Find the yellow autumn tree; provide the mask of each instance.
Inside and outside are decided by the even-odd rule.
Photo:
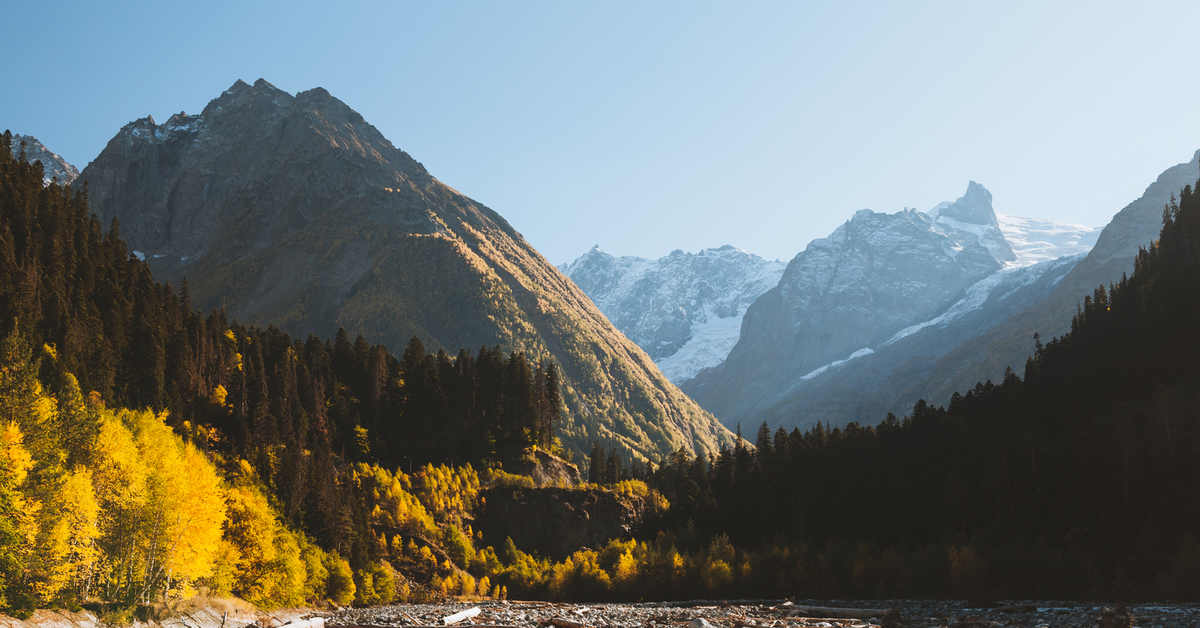
[[[227,516],[224,534],[225,540],[233,550],[232,592],[258,605],[268,608],[298,604],[304,601],[306,580],[309,572],[296,538],[278,521],[267,500],[257,489],[250,487],[232,487],[226,494]]]
[[[149,601],[155,594],[187,593],[195,580],[210,575],[219,549],[225,510],[218,472],[203,454],[174,434],[164,421],[165,416],[146,411],[133,412],[123,410],[103,416],[93,465],[95,494],[100,507],[101,548],[110,560],[104,579],[105,597]]]
[[[15,421],[0,422],[0,609],[8,610],[14,602],[12,588],[22,576],[36,539],[36,526],[33,515],[38,508],[26,500],[21,488],[33,463],[32,458],[23,445],[23,434]]]
[[[93,572],[100,555],[97,539],[99,535],[98,521],[99,509],[93,489],[91,472],[84,467],[66,474],[65,479],[40,511],[36,549],[36,566],[30,580],[34,583],[34,594],[39,604],[45,604],[61,597],[70,592],[81,598],[86,597]]]

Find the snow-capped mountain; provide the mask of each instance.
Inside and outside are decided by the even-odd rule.
[[[676,382],[689,379],[701,370],[719,364],[738,340],[742,319],[748,306],[763,293],[776,285],[785,268],[783,261],[770,261],[727,245],[693,254],[677,250],[667,256],[654,260],[630,256],[615,257],[595,247],[571,263],[559,268],[584,291],[617,328],[646,351],[670,380]]]
[[[818,368],[802,376],[771,405],[764,408],[754,417],[755,421],[805,429],[819,421],[834,425],[844,425],[852,420],[873,425],[890,412],[903,416],[920,399],[932,400],[939,406],[947,400],[931,395],[932,391],[945,387],[947,374],[939,366],[946,356],[978,339],[981,334],[1046,299],[1084,256],[1079,254],[1026,266],[1011,266],[986,277],[968,288],[960,299],[938,316],[901,330],[874,348],[864,348],[849,357]],[[1027,337],[1022,347],[1025,355],[1033,351],[1033,340]],[[968,388],[974,384],[964,384],[956,389]]]
[[[739,340],[723,363],[680,386],[727,425],[758,423],[758,415],[827,370],[840,367],[870,355],[899,333],[945,314],[977,283],[1016,263],[1016,256],[1005,239],[991,205],[991,193],[973,181],[963,196],[952,203],[943,203],[928,214],[911,208],[891,215],[862,209],[828,237],[815,240],[790,262],[777,287],[766,292],[747,309]]]
[[[998,219],[992,208],[992,194],[976,181],[970,181],[966,193],[954,202],[944,202],[938,205],[927,214],[940,230],[958,240],[977,243],[987,249],[994,259],[1003,263],[1014,263],[1017,259],[1000,226]]]
[[[21,142],[25,143],[24,149],[27,162],[32,163],[38,161],[42,163],[44,174],[44,186],[56,181],[63,185],[69,185],[79,176],[79,170],[57,154],[51,151],[41,142],[33,136],[15,134],[12,141],[12,153],[14,157],[18,156],[21,150]]]
[[[1025,266],[1064,257],[1086,254],[1093,248],[1102,230],[1102,227],[1090,227],[1069,223],[1063,223],[1044,219],[996,214],[999,226],[1015,255],[1018,266]]]
[[[805,429],[820,420],[840,426],[852,421],[874,424],[889,412],[904,414],[921,398],[937,406],[984,380],[999,381],[1009,366],[1020,375],[1037,331],[1046,341],[1067,331],[1078,303],[1098,285],[1115,281],[1131,269],[1134,253],[1157,236],[1163,205],[1185,185],[1195,183],[1200,150],[1190,162],[1168,169],[1141,197],[1119,212],[1104,230],[1040,219],[994,214],[989,192],[972,182],[963,198],[940,205],[925,214],[909,210],[888,216],[863,211],[828,238],[815,241],[791,262],[778,288],[767,292],[748,309],[739,341],[723,364],[680,386],[728,425],[762,423]],[[996,270],[971,274],[956,256],[953,264],[945,254],[984,247]],[[934,248],[935,233],[959,242]],[[928,223],[929,229],[918,237],[916,227]]]

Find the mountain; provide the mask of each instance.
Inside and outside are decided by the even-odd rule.
[[[615,257],[595,247],[571,263],[560,266],[560,270],[575,282],[619,330],[645,350],[669,379],[677,383],[694,377],[700,370],[718,365],[737,341],[745,311],[754,300],[778,283],[785,266],[781,261],[770,261],[728,245],[692,254],[677,250],[655,261],[631,256]]]
[[[664,455],[672,450],[712,451],[733,441],[728,431],[666,380],[643,351],[619,333],[577,287],[544,258],[498,214],[440,182],[349,107],[320,88],[291,95],[260,79],[253,86],[239,80],[196,115],[175,114],[162,126],[149,117],[125,125],[75,182],[89,181],[92,206],[104,220],[119,219],[121,234],[158,279],[179,284],[186,278],[192,303],[204,309],[221,308],[244,324],[277,325],[295,335],[332,336],[340,328],[397,350],[415,335],[434,351],[496,345],[559,363],[567,412],[559,433],[566,447],[581,455],[595,442],[647,457]]]
[[[819,421],[839,426],[854,421],[872,425],[890,412],[901,416],[921,398],[937,406],[948,403],[953,393],[972,389],[977,382],[1002,380],[1007,367],[1022,374],[1027,357],[1034,351],[1034,332],[1047,341],[1068,331],[1071,319],[1084,298],[1099,285],[1115,282],[1131,270],[1137,250],[1155,239],[1165,204],[1196,176],[1198,165],[1196,160],[1167,169],[1142,197],[1119,212],[1104,230],[1040,219],[989,214],[991,197],[972,183],[963,199],[937,206],[927,214],[936,223],[975,235],[999,262],[1012,253],[1002,269],[979,280],[932,316],[854,350],[846,347],[820,364],[807,363],[757,395],[756,400],[771,396],[744,413],[725,416],[726,408],[708,405],[712,397],[704,389],[737,378],[714,369],[680,385],[729,424],[767,422],[773,425],[805,428]],[[1007,250],[994,239],[997,228],[1008,244]],[[744,378],[762,377],[755,373]]]
[[[740,338],[724,363],[681,385],[685,391],[729,425],[752,421],[757,425],[759,413],[781,401],[810,374],[828,364],[867,356],[900,331],[943,314],[975,283],[997,272],[1016,257],[1000,230],[987,189],[972,181],[963,197],[928,214],[912,209],[889,215],[862,209],[827,238],[815,240],[789,263],[779,283],[752,304],[745,315]]]
[[[943,229],[958,232],[959,237],[970,239],[973,235],[975,241],[986,248],[997,261],[1008,263],[1015,262],[1017,258],[1000,226],[997,216],[992,207],[992,195],[985,187],[970,180],[966,193],[956,201],[941,203],[928,213],[929,217]]]
[[[759,412],[753,420],[790,428],[807,429],[819,421],[829,425],[845,425],[852,421],[874,425],[890,412],[902,417],[921,399],[933,400],[930,391],[950,386],[948,382],[934,379],[935,365],[949,353],[1015,314],[1043,301],[1084,256],[1079,254],[1022,267],[1010,267],[988,276],[966,289],[961,299],[936,316],[901,330],[882,342],[846,359],[835,361],[806,373],[772,405]],[[1026,354],[1033,351],[1032,339],[1026,343]],[[937,398],[935,403],[942,404],[948,400]]]
[[[33,136],[15,134],[12,140],[12,155],[18,158],[23,142],[26,159],[29,163],[41,162],[44,174],[44,185],[48,185],[54,181],[64,185],[70,185],[79,175],[79,170],[57,154],[51,151],[41,142]]]
[[[1085,255],[1094,247],[1102,229],[1044,219],[996,214],[1000,228],[1016,256],[1018,265],[1023,266],[1070,256]]]
[[[1098,287],[1120,281],[1123,275],[1132,273],[1137,252],[1157,239],[1161,228],[1164,207],[1187,185],[1194,185],[1200,168],[1200,150],[1187,162],[1170,167],[1148,186],[1142,196],[1122,208],[1104,228],[1091,251],[1077,263],[1046,298],[1012,315],[996,326],[966,341],[930,366],[930,383],[926,398],[932,403],[945,403],[955,391],[963,391],[988,378],[997,382],[1008,366],[1019,374],[1024,372],[1025,362],[1033,348],[1032,335],[1037,332],[1046,341],[1070,331],[1071,320],[1084,300]]]

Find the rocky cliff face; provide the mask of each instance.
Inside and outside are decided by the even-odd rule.
[[[582,548],[599,549],[611,539],[627,540],[641,521],[647,504],[639,497],[618,494],[602,489],[575,489],[545,488],[518,490],[500,488],[483,491],[475,526],[483,532],[486,544],[498,547],[509,537],[518,548],[560,561]]]
[[[794,259],[777,291],[768,292],[750,308],[741,340],[757,339],[755,344],[737,345],[724,366],[704,373],[682,386],[730,425],[736,422],[806,428],[820,421],[840,426],[852,421],[874,424],[889,412],[905,414],[919,398],[941,406],[957,391],[965,391],[986,380],[999,381],[1009,366],[1020,374],[1034,346],[1034,332],[1047,340],[1068,331],[1078,303],[1102,284],[1110,283],[1131,270],[1136,250],[1157,238],[1164,204],[1185,185],[1194,184],[1200,171],[1200,151],[1191,162],[1166,170],[1142,197],[1119,212],[1104,230],[1043,220],[991,214],[991,196],[974,182],[957,202],[941,204],[927,215],[948,237],[983,247],[1005,268],[964,287],[953,299],[925,310],[933,315],[898,330],[886,338],[859,336],[832,354],[822,354],[819,346],[799,344],[802,317],[789,316],[784,288],[798,261],[807,259],[807,251]],[[870,283],[871,273],[861,272],[842,281],[828,281],[829,292],[855,293]],[[851,330],[863,330],[868,301],[861,299],[841,313]],[[823,275],[811,272],[794,275],[818,278],[806,287],[792,279],[794,293],[820,295]],[[818,240],[808,247],[842,254],[843,250]],[[900,268],[885,254],[870,258],[886,268]],[[802,308],[806,301],[793,299],[792,311],[804,311],[810,320],[822,320]],[[794,357],[788,362],[788,350],[795,356],[819,356],[820,365]],[[753,365],[754,354],[766,356],[768,364]],[[839,336],[825,326],[831,344]],[[1002,247],[995,236],[999,231],[1008,245]],[[924,286],[919,272],[911,278]],[[772,353],[772,345],[788,348]],[[752,389],[738,397],[741,387]]]
[[[750,304],[762,294],[777,284],[785,266],[781,261],[770,261],[727,245],[693,254],[677,250],[663,258],[652,260],[630,256],[614,257],[597,247],[560,269],[578,285],[617,328],[646,351],[668,378],[677,383],[695,376],[700,370],[720,364],[737,341],[743,316]]]
[[[876,424],[890,412],[903,417],[920,398],[942,405],[950,398],[934,397],[931,391],[944,389],[949,383],[932,376],[939,361],[962,344],[997,326],[1016,313],[1043,301],[1084,255],[1080,254],[1044,262],[1030,266],[1006,268],[983,279],[968,288],[960,299],[936,317],[905,328],[871,350],[851,359],[836,361],[808,373],[772,405],[754,416],[755,421],[767,421],[770,425],[805,430],[819,422],[841,427],[852,421],[868,424]],[[1030,338],[1026,352],[1032,352],[1033,342]]]
[[[992,195],[987,189],[974,181],[970,181],[966,193],[954,202],[941,203],[927,214],[942,229],[952,234],[955,239],[977,243],[987,249],[993,258],[1003,263],[1016,262],[1017,258],[1002,230],[992,206]]]
[[[1010,365],[1020,375],[1033,346],[1032,335],[1038,333],[1046,340],[1066,333],[1081,301],[1099,286],[1118,281],[1122,275],[1131,272],[1138,248],[1148,246],[1160,233],[1163,207],[1187,185],[1195,186],[1200,175],[1200,150],[1189,161],[1169,168],[1147,187],[1143,195],[1120,210],[1100,233],[1094,248],[1071,269],[1045,298],[1018,311],[987,331],[965,341],[930,366],[927,400],[943,404],[956,390],[961,391],[987,379],[997,380]]]
[[[525,460],[509,466],[506,471],[531,478],[535,486],[539,487],[554,486],[574,486],[580,484],[582,480],[581,474],[577,466],[540,449],[534,449],[532,460]]]
[[[70,185],[79,175],[77,168],[69,163],[59,155],[51,151],[41,142],[33,136],[17,134],[13,136],[12,147],[12,155],[17,157],[22,149],[21,144],[25,144],[24,149],[27,163],[42,162],[44,174],[44,184],[48,185],[52,182],[56,182],[62,185]]]
[[[683,384],[685,390],[728,425],[758,421],[759,413],[785,399],[789,392],[817,370],[833,363],[868,355],[901,330],[936,317],[960,299],[967,288],[1004,267],[993,253],[1014,258],[1011,247],[997,245],[999,230],[987,191],[972,182],[965,196],[931,216],[913,209],[886,215],[863,209],[827,238],[815,240],[790,262],[777,287],[764,293],[747,311],[739,340],[724,363]]]
[[[564,443],[582,455],[598,440],[650,457],[678,447],[707,452],[732,441],[728,432],[663,377],[646,354],[617,331],[577,287],[531,247],[499,214],[444,185],[342,102],[319,88],[291,95],[261,79],[251,86],[239,80],[197,115],[177,114],[161,125],[149,117],[127,124],[79,177],[90,182],[92,206],[105,221],[116,216],[130,247],[147,260],[157,279],[178,283],[187,276],[194,305],[206,309],[222,306],[242,323],[279,326],[295,335],[333,336],[338,327],[398,350],[415,334],[429,347],[449,350],[497,345],[559,362],[567,413],[560,430]]]

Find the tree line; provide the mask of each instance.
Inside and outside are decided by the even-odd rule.
[[[0,502],[0,607],[17,608],[90,599],[143,603],[203,584],[216,592],[235,593],[267,606],[329,597],[343,603],[391,600],[398,588],[387,545],[378,522],[378,469],[406,467],[391,478],[430,477],[436,463],[485,468],[519,460],[531,447],[556,448],[562,404],[557,364],[494,348],[430,355],[415,337],[400,358],[358,336],[352,343],[343,329],[334,340],[294,339],[278,329],[245,327],[216,310],[206,316],[192,308],[186,279],[179,290],[154,282],[145,264],[128,252],[115,219],[106,233],[88,207],[87,191],[42,183],[42,165],[12,154],[12,135],[0,135],[0,336],[4,342],[0,429],[5,434],[4,487]],[[35,558],[62,554],[37,550],[40,536],[63,534],[57,509],[43,508],[41,518],[8,518],[33,504],[61,503],[36,487],[67,487],[100,495],[104,457],[92,451],[106,430],[128,430],[134,443],[143,434],[156,434],[152,445],[123,452],[126,467],[155,472],[154,491],[186,481],[172,472],[207,468],[218,483],[200,482],[209,514],[207,535],[190,534],[201,546],[191,551],[194,570],[146,553],[145,566],[121,563],[133,550],[96,545],[98,538],[130,538],[118,501],[79,499],[98,508],[81,526],[100,535],[65,542],[91,548],[93,576],[65,578],[66,562],[37,567]],[[442,555],[442,529],[457,520],[433,517],[431,526],[409,526],[410,541]],[[153,467],[166,449],[189,460],[184,466]],[[442,579],[466,567],[437,560],[434,572]],[[267,541],[253,548],[237,546],[239,533]],[[414,490],[407,500],[424,508],[416,493],[433,500],[436,492]],[[152,524],[164,535],[166,513]],[[54,586],[37,583],[55,572]],[[179,543],[152,541],[158,549]]]
[[[758,428],[753,448],[743,440],[710,458],[694,458],[682,450],[667,459],[648,481],[672,502],[657,529],[677,529],[690,523],[708,535],[726,533],[739,547],[758,547],[785,539],[821,549],[832,570],[831,590],[855,595],[962,595],[1052,598],[1196,599],[1200,568],[1200,363],[1200,202],[1190,185],[1165,208],[1160,239],[1137,254],[1134,273],[1085,297],[1068,333],[1045,344],[1034,334],[1024,379],[1009,370],[1000,383],[982,382],[939,408],[920,400],[906,417],[889,415],[876,426],[814,427],[804,432]],[[891,564],[890,575],[867,587],[862,575],[882,561]]]
[[[308,598],[365,604],[435,595],[515,595],[564,599],[620,599],[755,595],[843,596],[1100,597],[1194,599],[1200,574],[1200,392],[1200,264],[1200,204],[1190,186],[1164,210],[1162,237],[1138,254],[1134,273],[1084,299],[1068,334],[1045,343],[1034,336],[1024,375],[979,384],[938,408],[920,401],[906,417],[888,416],[877,424],[773,432],[764,424],[753,437],[710,457],[681,450],[650,465],[595,446],[589,460],[591,481],[663,498],[671,506],[644,524],[635,541],[615,541],[554,564],[512,546],[485,547],[469,516],[484,487],[508,477],[501,469],[533,446],[553,449],[562,406],[556,365],[498,348],[431,354],[414,338],[399,358],[362,338],[294,339],[276,328],[252,328],[191,308],[187,286],[158,285],[121,239],[115,221],[106,233],[87,208],[87,191],[42,184],[41,165],[10,157],[11,135],[0,140],[0,466],[0,606],[12,609],[99,599],[130,603],[181,596],[200,586],[270,605]],[[170,521],[192,521],[191,550]],[[193,522],[186,513],[217,513]]]

